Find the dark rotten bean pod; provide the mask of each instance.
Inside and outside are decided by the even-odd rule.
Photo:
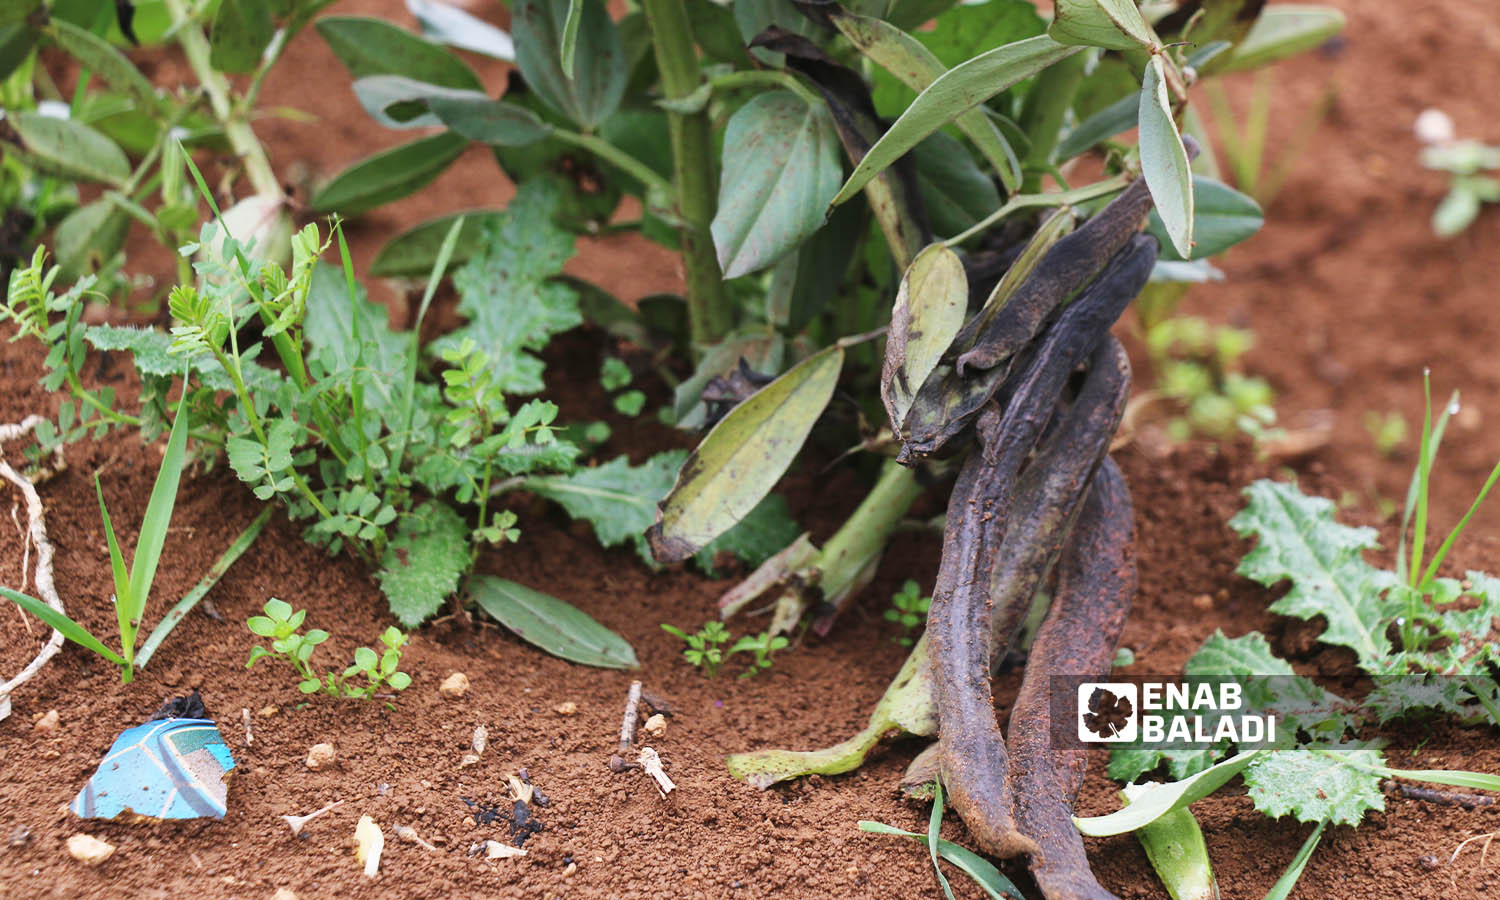
[[[1114,895],[1099,885],[1090,870],[1081,835],[1072,822],[1072,807],[1086,770],[1087,758],[1082,746],[1060,740],[1062,731],[1073,722],[1054,722],[1054,712],[1072,708],[1077,683],[1101,679],[1108,673],[1136,587],[1132,532],[1132,509],[1128,489],[1116,464],[1107,457],[1094,477],[1075,528],[1064,549],[1056,596],[1034,643],[1022,686],[1010,718],[1011,789],[1015,797],[1014,818],[1022,834],[1039,847],[1031,856],[1031,870],[1046,900],[1115,900]]]
[[[1029,610],[1033,598],[1060,553],[1080,507],[1080,503],[1120,421],[1130,388],[1129,358],[1117,340],[1110,336],[1093,353],[1084,385],[1052,433],[1046,436],[1021,476],[992,577],[992,665],[999,663]]]
[[[1004,377],[1005,368],[970,374],[966,379],[952,374],[953,394],[946,396],[929,391],[927,385],[920,391],[908,420],[910,436],[903,446],[899,460],[905,465],[935,454],[960,434],[985,403],[999,392],[1020,395],[1034,390],[1049,398],[1057,398],[1068,375],[1093,349],[1148,280],[1157,255],[1157,241],[1148,235],[1136,234],[1077,299],[1066,306],[1054,325],[1048,328],[1028,363],[1019,368],[1019,373]],[[912,425],[914,419],[928,423],[933,430],[923,431]]]
[[[974,340],[972,348],[958,357],[957,369],[962,376],[969,368],[989,369],[1007,361],[1032,340],[1057,309],[1097,276],[1109,261],[1138,231],[1153,202],[1144,178],[1136,179],[1109,204],[1072,233],[1055,243],[1011,299],[986,323],[976,318],[955,340],[960,347]]]

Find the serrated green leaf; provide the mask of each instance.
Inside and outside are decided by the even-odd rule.
[[[449,505],[438,501],[429,501],[416,509],[404,519],[384,552],[381,569],[375,576],[387,598],[392,612],[405,628],[415,627],[438,610],[445,599],[455,591],[471,563],[467,524]]]
[[[483,83],[470,67],[444,48],[380,19],[361,17],[330,16],[317,21],[315,27],[355,79],[384,74],[399,75],[421,82],[447,87],[483,91]]]
[[[747,566],[758,566],[791,544],[801,532],[801,528],[789,512],[784,497],[774,493],[767,496],[739,523],[694,555],[695,563],[709,576],[717,575],[714,564],[716,557],[723,552],[729,553]]]
[[[144,375],[162,377],[181,375],[185,361],[170,352],[172,337],[156,329],[106,325],[86,327],[83,338],[100,351],[128,351],[137,370]],[[241,366],[242,374],[247,385],[252,391],[274,393],[285,381],[280,374],[250,360],[243,360]],[[209,357],[193,359],[193,372],[204,386],[217,391],[233,391],[234,385],[217,361]]]
[[[657,454],[639,466],[631,466],[627,457],[621,456],[601,465],[580,469],[571,474],[528,478],[523,488],[559,503],[573,518],[587,520],[592,524],[598,541],[607,548],[629,541],[646,562],[652,561],[644,535],[655,519],[656,505],[670,490],[678,469],[688,455],[685,451],[675,450]]]
[[[504,214],[484,229],[484,249],[456,272],[452,280],[460,296],[458,310],[470,322],[432,345],[435,352],[457,347],[468,338],[489,357],[489,370],[497,387],[509,394],[532,394],[542,390],[542,362],[528,351],[540,350],[553,335],[583,323],[575,290],[552,280],[574,252],[575,237],[553,222],[561,203],[561,193],[554,181],[539,178],[523,183]]]
[[[470,581],[470,594],[483,611],[523,639],[563,659],[582,664],[615,669],[635,668],[638,664],[634,650],[624,639],[572,605],[514,582],[487,575],[479,575]]]
[[[385,307],[367,300],[365,287],[356,284],[354,297],[350,296],[346,279],[338,267],[320,261],[314,268],[306,301],[304,333],[308,345],[321,353],[321,359],[342,377],[354,377],[356,358],[366,387],[365,402],[370,409],[380,409],[390,404],[406,360],[411,335],[392,331]],[[355,338],[356,332],[365,349],[361,356]]]
[[[1259,811],[1276,818],[1289,814],[1304,822],[1330,821],[1334,824],[1357,825],[1367,810],[1385,810],[1384,796],[1379,787],[1380,776],[1344,764],[1343,758],[1355,765],[1384,766],[1383,756],[1374,744],[1347,743],[1332,745],[1318,745],[1328,753],[1304,746],[1269,753],[1256,760],[1244,773],[1250,798]]]
[[[1244,489],[1250,504],[1230,521],[1230,527],[1243,536],[1258,536],[1258,544],[1241,562],[1236,572],[1268,587],[1289,579],[1293,588],[1269,609],[1274,612],[1306,619],[1322,615],[1329,624],[1319,640],[1353,649],[1366,671],[1380,671],[1382,659],[1392,651],[1384,630],[1396,613],[1384,595],[1397,583],[1394,574],[1374,568],[1363,559],[1362,552],[1376,547],[1376,532],[1369,528],[1351,528],[1335,522],[1333,501],[1304,495],[1296,486],[1262,479]]]
[[[802,242],[823,224],[826,203],[837,192],[842,172],[839,139],[825,103],[812,104],[790,91],[771,91],[757,95],[730,117],[723,145],[723,168],[717,210],[710,227],[725,278],[732,278],[765,268]]]

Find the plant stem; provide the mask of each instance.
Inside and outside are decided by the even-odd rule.
[[[1000,208],[967,230],[942,242],[944,246],[953,247],[960,245],[970,238],[987,230],[997,223],[1023,209],[1035,207],[1062,206],[1080,203],[1116,192],[1128,185],[1131,179],[1123,174],[1074,189],[1066,191],[1014,195]]]
[[[709,82],[713,91],[721,91],[754,86],[766,86],[790,91],[796,94],[811,106],[822,103],[821,98],[788,71],[778,70],[745,70],[726,73],[713,77]]]
[[[692,342],[702,345],[714,343],[731,328],[731,313],[718,260],[709,229],[717,199],[717,188],[709,121],[705,110],[692,114],[668,112],[678,210],[683,223],[679,229],[686,280]],[[663,89],[667,99],[683,99],[699,86],[698,62],[683,0],[643,0]]]
[[[162,0],[176,30],[176,37],[190,66],[207,94],[216,119],[220,122],[233,152],[242,162],[255,194],[281,195],[282,191],[263,149],[244,115],[235,110],[231,101],[228,82],[211,65],[209,44],[203,32],[192,19],[182,0]]]

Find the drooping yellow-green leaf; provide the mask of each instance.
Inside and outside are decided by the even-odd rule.
[[[1160,55],[1154,55],[1147,64],[1141,89],[1139,111],[1139,145],[1142,170],[1162,223],[1173,247],[1182,259],[1191,259],[1194,225],[1194,200],[1190,162],[1174,117],[1165,76],[1165,62]]]
[[[918,254],[903,276],[893,309],[881,376],[881,396],[894,430],[898,434],[918,390],[935,368],[963,324],[968,300],[968,283],[962,262],[954,251],[941,244],[932,244]]]
[[[675,562],[688,558],[743,519],[767,495],[791,463],[832,396],[842,368],[844,350],[836,344],[814,354],[741,403],[720,421],[681,467],[672,491],[659,506],[658,519],[647,535],[654,557],[660,562]]]
[[[1155,44],[1155,35],[1140,13],[1134,0],[1058,0],[1052,24],[1047,33],[1055,40],[1062,44],[1095,46],[1118,50],[1125,50],[1149,48]]]
[[[950,70],[934,80],[865,155],[833,200],[832,206],[849,200],[870,181],[927,136],[1007,88],[1078,51],[1078,47],[1061,45],[1047,36],[1037,36],[996,48]]]
[[[106,136],[89,126],[71,119],[57,118],[27,111],[14,111],[6,116],[6,121],[19,139],[20,147],[27,161],[39,171],[77,180],[99,182],[118,187],[130,176],[130,165],[124,152]]]

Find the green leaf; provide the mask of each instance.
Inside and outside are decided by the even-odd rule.
[[[127,636],[122,628],[122,644],[127,658],[133,657],[135,631],[139,628],[166,540],[184,465],[189,416],[180,411],[174,417],[166,449],[141,524],[131,564],[129,596],[132,607],[129,611],[131,626]]]
[[[540,141],[552,133],[552,128],[525,107],[485,97],[430,97],[426,104],[435,116],[455,132],[472,140],[492,145],[515,147],[526,146]]]
[[[1059,161],[1064,161],[1084,153],[1097,144],[1137,126],[1140,104],[1139,96],[1133,92],[1093,114],[1068,132],[1058,144],[1056,155]]]
[[[100,351],[128,351],[136,368],[143,375],[166,377],[182,374],[183,360],[170,352],[171,336],[155,329],[105,325],[87,327],[83,338]],[[242,376],[252,391],[275,392],[283,382],[281,375],[251,360],[243,360],[241,364]],[[207,357],[201,357],[193,362],[194,371],[203,385],[217,391],[231,391],[234,385],[217,361]]]
[[[1215,179],[1200,175],[1192,175],[1194,222],[1192,251],[1195,258],[1202,259],[1215,255],[1251,237],[1260,229],[1264,220],[1261,208],[1255,200]],[[1174,247],[1158,212],[1153,208],[1149,215],[1148,230],[1157,237],[1163,247],[1162,258],[1166,260],[1181,259]]]
[[[1102,837],[1127,833],[1152,823],[1165,814],[1185,808],[1211,794],[1243,771],[1267,751],[1253,750],[1239,754],[1187,778],[1172,782],[1145,784],[1129,804],[1120,810],[1106,815],[1084,818],[1074,817],[1074,823],[1085,836]]]
[[[306,300],[304,335],[309,346],[323,354],[323,361],[342,378],[361,377],[366,385],[366,403],[370,409],[381,409],[393,400],[408,350],[410,335],[393,331],[390,327],[386,308],[367,299],[365,287],[356,283],[354,296],[350,296],[346,279],[338,267],[319,261],[314,268]],[[356,333],[364,346],[363,354],[355,339]],[[356,368],[362,369],[358,377],[353,373]]]
[[[735,112],[727,125],[717,211],[710,227],[725,278],[733,278],[769,266],[821,227],[827,202],[837,191],[842,170],[838,137],[824,103],[811,104],[790,91],[772,91],[759,94]]]
[[[950,70],[932,82],[861,160],[831,203],[836,205],[846,201],[928,135],[1007,88],[1079,50],[1075,47],[1063,46],[1044,35],[1009,44],[988,52]]]
[[[516,62],[525,80],[550,107],[586,129],[594,129],[611,116],[619,106],[627,81],[626,57],[618,28],[610,18],[602,0],[576,0],[581,6],[575,44],[577,57],[575,71],[570,74],[565,70],[562,57],[562,37],[572,0],[520,0],[513,7],[511,26],[515,36]]]
[[[96,270],[115,256],[123,246],[129,231],[130,217],[108,198],[100,198],[73,210],[58,224],[53,236],[53,245],[63,281],[73,281]]]
[[[1319,46],[1342,31],[1346,23],[1344,14],[1334,7],[1290,3],[1266,5],[1244,40],[1237,45],[1228,61],[1219,71],[1237,71],[1259,67]]]
[[[760,502],[746,517],[728,531],[707,545],[694,556],[695,563],[708,575],[716,575],[714,562],[718,554],[727,552],[749,567],[757,567],[792,543],[802,531],[790,514],[783,496],[772,493]]]
[[[23,21],[18,20],[0,24],[0,80],[6,79],[29,59],[42,32]]]
[[[413,278],[426,276],[436,263],[439,251],[449,229],[457,218],[463,217],[464,221],[453,249],[450,262],[456,265],[466,262],[480,251],[484,245],[483,233],[490,223],[499,221],[503,212],[491,210],[476,210],[447,215],[426,221],[407,230],[388,241],[377,254],[370,268],[370,274],[377,277]]]
[[[1190,809],[1184,807],[1166,813],[1136,831],[1136,836],[1152,866],[1174,900],[1211,900],[1219,895],[1202,830]],[[1150,788],[1129,784],[1122,792],[1127,804]]]
[[[564,25],[560,46],[560,59],[563,72],[568,78],[573,78],[575,73],[575,64],[579,30],[582,18],[584,0],[570,0]]]
[[[5,120],[15,134],[26,161],[40,172],[83,181],[100,182],[119,188],[130,176],[130,164],[123,151],[102,133],[78,121],[47,116],[33,111],[10,111]]]
[[[1150,189],[1156,210],[1179,258],[1188,260],[1192,253],[1194,230],[1194,201],[1189,160],[1174,118],[1164,71],[1165,62],[1159,54],[1151,58],[1145,70],[1138,113],[1142,172]]]
[[[60,632],[66,638],[114,664],[123,666],[126,662],[120,655],[103,644],[81,625],[42,601],[7,588],[0,587],[0,595],[11,600],[52,628]]]
[[[849,15],[832,14],[834,24],[859,50],[901,83],[910,92],[924,91],[951,67],[1017,39],[1036,36],[1042,29],[1033,27],[1036,12],[1027,4],[1006,2],[995,16],[997,2],[957,8],[944,15],[938,31],[913,36],[882,20]],[[972,109],[957,116],[953,122],[972,142],[1011,190],[1021,181],[1020,164],[1003,135],[982,109]],[[898,100],[902,108],[909,105],[906,95],[892,97],[885,78],[877,78],[873,99],[878,108]],[[972,41],[958,36],[972,33]],[[1003,14],[1017,9],[1017,16]]]
[[[1359,765],[1375,767],[1384,765],[1382,755],[1374,744],[1348,743],[1329,746],[1325,753],[1303,745],[1264,755],[1246,770],[1245,776],[1250,798],[1259,811],[1276,818],[1289,814],[1304,822],[1329,821],[1333,824],[1357,825],[1367,810],[1384,810],[1384,796],[1379,787],[1380,776],[1353,767]]]
[[[1293,589],[1269,608],[1272,612],[1309,619],[1322,615],[1329,624],[1319,640],[1353,649],[1362,667],[1374,673],[1392,649],[1384,630],[1394,614],[1382,595],[1397,583],[1394,575],[1365,563],[1361,551],[1377,547],[1375,530],[1342,526],[1334,520],[1335,506],[1331,500],[1303,495],[1294,484],[1282,484],[1262,479],[1244,489],[1250,503],[1228,525],[1242,536],[1257,536],[1257,547],[1243,558],[1236,572],[1269,587],[1289,578]]]
[[[402,519],[397,533],[389,542],[382,557],[382,566],[375,576],[388,600],[392,612],[405,628],[416,627],[440,608],[444,600],[456,590],[463,575],[467,573],[471,564],[467,524],[447,503],[429,500]]]
[[[275,33],[269,6],[266,0],[220,0],[210,31],[210,65],[220,72],[250,72],[258,66]]]
[[[638,664],[634,650],[625,640],[570,604],[514,582],[487,575],[479,575],[470,581],[470,594],[483,611],[523,639],[554,655],[580,664],[617,669],[635,668]]]
[[[683,561],[748,515],[787,470],[832,396],[843,365],[844,351],[837,343],[803,361],[738,405],[713,428],[683,465],[669,496],[661,503],[656,522],[648,536],[656,560],[663,562]]]
[[[938,235],[956,235],[968,229],[1001,205],[1000,194],[991,178],[981,170],[963,143],[939,130],[917,145],[912,152],[919,188],[932,229]]]
[[[1305,841],[1288,867],[1266,895],[1264,900],[1287,900],[1319,843],[1328,824],[1327,820],[1319,822],[1314,830]]]
[[[921,251],[904,273],[893,308],[881,374],[881,396],[894,431],[899,433],[918,390],[935,369],[965,321],[968,301],[968,283],[962,262],[954,251],[941,244],[933,244]]]
[[[398,75],[433,85],[484,92],[484,86],[477,74],[466,64],[446,49],[382,20],[373,18],[331,16],[316,21],[318,32],[355,79],[378,75]]]
[[[80,65],[107,82],[114,88],[136,99],[145,111],[153,110],[161,103],[157,93],[150,82],[122,52],[108,42],[89,31],[65,20],[55,19],[48,25],[48,34],[58,47],[78,61]]]
[[[449,132],[420,139],[370,156],[353,164],[314,194],[310,205],[316,213],[335,212],[352,217],[381,205],[404,197],[427,185],[463,153],[469,142],[462,136]]]
[[[550,179],[535,179],[522,183],[506,212],[484,227],[484,249],[454,273],[453,284],[460,295],[457,309],[470,322],[434,343],[434,352],[457,347],[470,338],[489,357],[489,370],[496,386],[508,394],[530,394],[542,391],[542,361],[526,351],[538,351],[556,334],[582,324],[576,291],[553,280],[574,252],[575,236],[557,226],[554,220],[562,201],[558,184]]]
[[[1063,44],[1095,46],[1116,50],[1146,49],[1155,45],[1155,35],[1140,13],[1134,0],[1057,0],[1053,22],[1047,31],[1050,37]]]
[[[621,456],[601,465],[580,469],[570,474],[528,478],[523,488],[558,503],[574,518],[587,520],[592,524],[597,540],[606,548],[630,541],[644,560],[652,561],[644,535],[655,519],[656,505],[671,488],[674,475],[686,456],[685,451],[675,450],[657,454],[639,466],[631,466],[627,457]]]
[[[406,6],[419,21],[425,34],[433,40],[509,62],[515,61],[514,43],[507,33],[451,4],[440,0],[406,0]]]
[[[994,900],[1014,900],[1025,895],[990,862],[967,848],[944,839],[940,839],[935,842],[936,853],[969,875]],[[900,836],[928,844],[929,836],[910,832],[881,823],[862,819],[858,824],[860,830],[870,833]]]

